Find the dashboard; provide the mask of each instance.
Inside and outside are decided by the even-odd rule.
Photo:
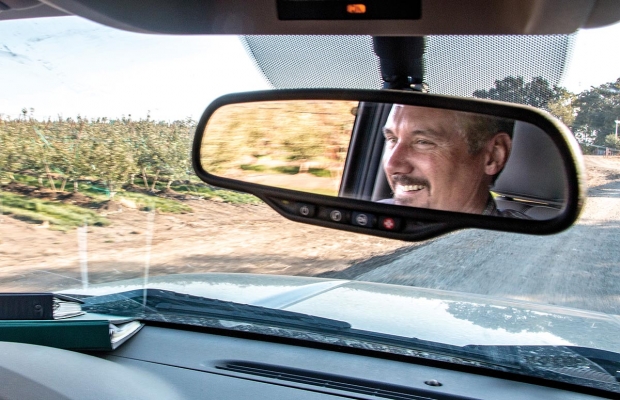
[[[144,398],[183,399],[384,399],[494,399],[511,398],[552,399],[590,399],[599,397],[554,388],[388,359],[331,350],[181,329],[149,325],[114,352],[89,354],[25,344],[0,342],[0,399],[36,399],[51,398],[74,399]]]

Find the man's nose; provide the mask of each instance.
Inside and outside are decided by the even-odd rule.
[[[399,141],[392,149],[388,149],[386,154],[384,158],[384,168],[387,175],[403,174],[407,174],[413,171],[413,166],[410,162],[408,158],[409,153],[409,149],[407,145]]]

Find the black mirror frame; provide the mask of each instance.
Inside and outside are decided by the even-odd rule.
[[[195,173],[203,181],[214,186],[252,194],[264,201],[283,216],[294,221],[353,232],[409,241],[421,241],[463,228],[472,228],[541,235],[557,233],[571,226],[577,219],[583,207],[586,191],[583,156],[575,138],[566,126],[546,112],[527,106],[502,102],[434,95],[424,93],[388,90],[308,89],[274,90],[229,94],[214,100],[207,108],[199,120],[192,147],[192,162]],[[288,100],[333,100],[395,103],[446,109],[484,114],[523,121],[537,126],[549,135],[559,151],[567,173],[567,203],[559,215],[552,219],[542,221],[486,216],[420,208],[406,207],[302,192],[265,186],[212,175],[202,168],[200,160],[200,150],[206,126],[213,113],[221,107],[229,104],[268,101],[283,101]],[[317,217],[306,217],[298,214],[295,204],[313,204],[318,209],[336,209],[351,212],[361,212],[398,218],[402,221],[402,228],[398,231],[381,230],[376,228],[368,228]]]

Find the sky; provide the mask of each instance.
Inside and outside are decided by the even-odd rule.
[[[239,39],[233,36],[190,36],[186,37],[139,34],[117,30],[73,17],[61,17],[29,20],[3,21],[0,25],[0,69],[2,76],[0,94],[0,113],[12,116],[19,114],[22,108],[34,108],[34,118],[83,116],[117,118],[131,114],[133,118],[144,118],[148,113],[157,120],[197,119],[212,100],[226,93],[265,89],[270,87],[247,55]]]
[[[607,82],[615,82],[620,76],[620,36],[620,23],[609,26],[595,29],[581,30],[577,35],[576,41],[572,56],[572,60],[560,84],[573,92],[577,93]]]
[[[201,113],[212,100],[226,93],[267,89],[271,87],[249,58],[240,40],[233,36],[191,36],[151,35],[120,31],[74,17],[63,17],[0,22],[0,69],[2,76],[0,91],[0,114],[17,117],[23,108],[34,109],[33,116],[38,119],[81,116],[91,118],[101,117],[116,118],[130,115],[134,118],[144,118],[148,115],[157,120],[199,119]],[[583,31],[578,33],[572,59],[561,84],[575,93],[620,78],[620,51],[616,45],[620,36],[620,23],[609,27]]]

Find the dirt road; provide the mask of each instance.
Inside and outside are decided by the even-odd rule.
[[[589,194],[584,211],[577,225],[562,233],[550,236],[535,236],[499,233],[479,230],[465,230],[428,242],[421,246],[400,250],[395,257],[377,257],[358,264],[331,276],[367,281],[408,285],[505,297],[620,314],[620,189],[620,160],[590,156],[586,160],[588,172]]]

